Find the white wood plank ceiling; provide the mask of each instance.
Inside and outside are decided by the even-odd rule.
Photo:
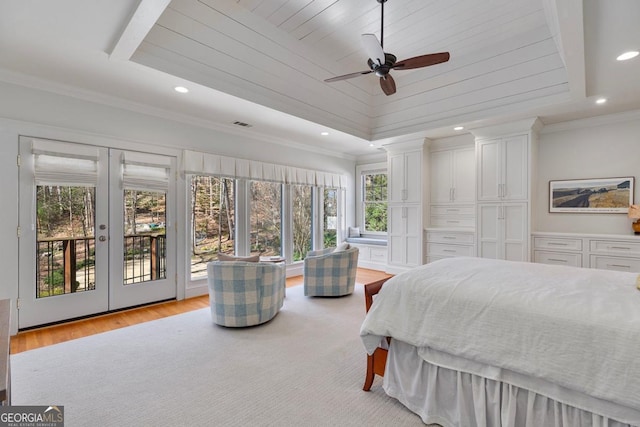
[[[338,156],[366,156],[382,144],[416,138],[437,138],[454,134],[452,126],[462,124],[468,129],[536,116],[545,124],[640,109],[640,58],[618,63],[616,56],[627,50],[640,50],[640,0],[388,0],[385,5],[384,49],[402,59],[446,50],[452,54],[449,62],[425,68],[390,72],[397,84],[397,93],[385,97],[374,74],[327,84],[326,78],[369,69],[361,42],[362,33],[373,33],[380,39],[380,4],[375,0],[49,0],[0,1],[0,83],[5,101],[27,102],[12,98],[17,86],[29,87],[222,131]],[[191,87],[189,95],[176,95],[172,88],[179,84]],[[66,123],[74,118],[54,114],[53,123]],[[595,106],[595,98],[608,97],[608,103]],[[253,124],[249,129],[232,125],[235,121]],[[0,112],[3,117],[14,117],[12,109]]]
[[[384,26],[384,50],[400,59],[447,50],[452,55],[449,62],[415,70],[392,70],[398,89],[396,94],[385,97],[374,74],[326,84],[324,78],[368,69],[367,58],[361,44],[361,34],[374,33],[380,39],[381,12],[379,2],[372,0],[173,0],[132,57],[134,61],[263,105],[370,140],[393,137],[430,128],[477,120],[504,113],[569,100],[568,74],[547,21],[543,0],[388,0],[385,5]]]

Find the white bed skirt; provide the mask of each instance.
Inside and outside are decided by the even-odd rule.
[[[419,356],[417,348],[397,340],[392,340],[383,382],[383,388],[388,395],[395,398],[420,417],[427,424],[436,423],[446,427],[461,426],[496,427],[626,427],[630,425],[565,404],[524,388],[472,374],[438,366],[425,361]]]

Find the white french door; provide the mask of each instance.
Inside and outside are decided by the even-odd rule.
[[[19,295],[18,328],[25,328],[94,314],[160,300],[176,298],[175,205],[175,158],[153,154],[139,153],[93,146],[20,137],[20,167],[19,210],[20,227],[19,252]]]

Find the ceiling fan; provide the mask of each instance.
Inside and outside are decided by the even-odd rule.
[[[392,70],[405,70],[425,67],[449,61],[450,56],[449,52],[445,52],[429,54],[414,57],[400,61],[398,61],[395,55],[384,52],[383,47],[384,17],[384,4],[388,0],[377,0],[381,5],[381,38],[379,43],[374,34],[362,34],[362,41],[364,49],[369,57],[367,62],[371,70],[352,73],[323,80],[326,82],[334,82],[372,73],[375,73],[380,79],[380,85],[384,93],[388,96],[396,93],[396,87],[394,79],[389,73]]]

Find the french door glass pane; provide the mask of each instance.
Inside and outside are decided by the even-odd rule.
[[[123,280],[125,285],[162,279],[166,279],[166,193],[162,192],[124,189],[124,275]]]
[[[292,200],[293,230],[293,261],[299,261],[304,259],[308,251],[312,250],[312,187],[307,185],[292,185]]]
[[[338,203],[337,194],[337,189],[333,188],[325,188],[323,198],[323,248],[334,247],[337,245],[337,207]]]
[[[281,235],[282,185],[275,183],[259,181],[251,181],[250,191],[251,197],[250,228],[250,236],[251,254],[259,254],[263,256],[279,256],[282,254],[281,245]]]
[[[235,245],[235,193],[234,180],[229,178],[222,178],[207,176],[194,176],[191,180],[191,222],[192,226],[191,241],[191,279],[205,278],[207,274],[206,267],[207,263],[216,259],[218,253],[233,254]]]
[[[36,257],[36,298],[87,291],[95,289],[95,236],[94,232],[95,216],[95,188],[80,186],[60,186],[38,185],[36,189],[37,234]]]

